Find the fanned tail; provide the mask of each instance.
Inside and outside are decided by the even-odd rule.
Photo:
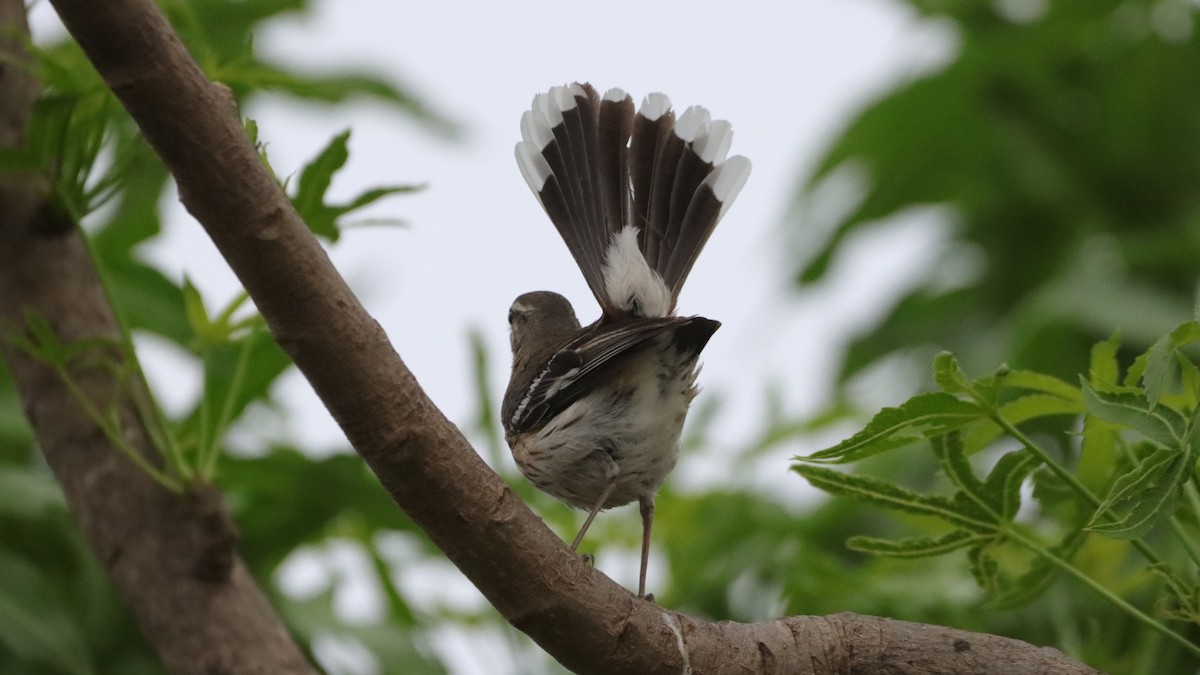
[[[633,316],[665,316],[672,313],[681,288],[705,243],[747,179],[751,164],[744,156],[726,157],[732,135],[731,126],[723,120],[711,121],[706,109],[693,105],[676,119],[668,98],[660,93],[648,95],[635,115],[632,98],[620,89],[611,89],[601,98],[590,85],[575,83],[536,96],[531,109],[522,116],[522,140],[515,149],[521,172],[569,248],[606,317]]]

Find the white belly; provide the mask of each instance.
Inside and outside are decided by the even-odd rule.
[[[536,433],[526,437],[513,446],[513,455],[523,474],[539,488],[575,507],[592,509],[605,486],[613,462],[618,469],[614,488],[602,508],[616,507],[655,494],[676,463],[679,451],[679,438],[689,404],[695,395],[696,356],[684,357],[665,345],[637,356],[612,379],[568,407]]]

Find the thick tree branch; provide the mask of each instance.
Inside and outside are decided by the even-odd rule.
[[[78,226],[51,206],[46,186],[29,176],[0,176],[0,341],[45,458],[58,479],[87,540],[169,670],[175,673],[309,673],[314,672],[234,550],[235,530],[216,490],[200,487],[185,495],[171,493],[114,448],[56,371],[13,345],[25,329],[26,312],[33,313],[50,325],[65,344],[98,339],[102,345],[73,360],[69,376],[87,399],[104,411],[117,410],[125,439],[153,463],[161,463],[133,409],[128,387],[121,384],[120,371],[129,372],[118,327]],[[25,126],[38,88],[27,67],[31,62],[21,45],[28,35],[23,0],[0,0],[0,145],[19,148],[24,142]]]
[[[862,616],[799,617],[761,624],[709,623],[674,613],[638,599],[575,557],[484,464],[457,430],[426,397],[373,319],[364,311],[270,175],[247,138],[225,89],[208,81],[150,0],[51,0],[67,26],[176,177],[183,202],[205,228],[259,307],[281,345],[287,350],[359,452],[397,502],[511,623],[521,629],[567,666],[580,672],[649,673],[784,672],[788,673],[1037,672],[1074,673],[1093,672],[1053,652],[1004,638]]]

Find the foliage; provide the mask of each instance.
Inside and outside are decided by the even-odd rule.
[[[889,357],[921,362],[942,348],[958,354],[970,369],[1001,362],[1069,379],[1085,367],[1087,347],[1121,325],[1129,352],[1136,353],[1191,313],[1199,248],[1200,191],[1200,88],[1193,86],[1200,73],[1195,4],[1179,0],[1119,0],[1026,2],[982,0],[908,0],[915,10],[955,36],[958,50],[946,67],[901,85],[865,110],[834,140],[801,191],[788,225],[796,244],[795,278],[803,285],[821,281],[849,239],[862,230],[886,227],[889,219],[921,207],[936,206],[949,215],[947,239],[921,279],[899,296],[891,310],[847,347],[840,372],[844,380]],[[846,182],[849,175],[864,179],[852,204],[819,205],[829,185]],[[817,215],[837,212],[827,223]]]
[[[919,574],[928,603],[914,597],[893,616],[973,627],[1055,646],[1106,671],[1127,673],[1194,672],[1197,666],[1196,583],[1195,393],[1194,322],[1170,330],[1193,313],[1200,207],[1200,90],[1188,84],[1200,77],[1195,4],[1170,0],[1104,0],[1089,3],[908,0],[919,14],[955,36],[955,50],[945,65],[898,86],[859,114],[837,135],[801,188],[787,226],[796,248],[794,276],[800,287],[821,283],[854,236],[918,211],[941,222],[945,236],[928,268],[879,320],[845,348],[833,404],[814,419],[780,419],[763,438],[763,447],[778,447],[858,416],[853,403],[854,382],[877,366],[936,358],[929,384],[938,389],[877,413],[860,432],[793,467],[813,484],[833,493],[860,497],[833,501],[856,515],[847,543],[870,560],[849,559],[875,593]],[[961,584],[966,577],[990,611],[963,617],[935,607],[940,585]],[[1007,361],[1011,366],[974,381],[963,376],[957,362],[977,372]],[[849,501],[875,514],[882,505],[893,515],[886,523],[851,508]],[[853,462],[853,474],[820,465]]]
[[[25,149],[0,151],[0,172],[36,174],[53,187],[54,206],[69,220],[84,225],[110,296],[129,334],[123,344],[63,344],[39,316],[29,315],[27,336],[15,345],[56,368],[70,387],[67,365],[84,360],[97,367],[123,367],[116,379],[132,391],[145,385],[130,338],[141,333],[163,337],[192,359],[203,373],[204,386],[190,410],[169,419],[153,401],[143,401],[138,412],[168,464],[161,472],[125,447],[158,480],[174,490],[191,481],[216,482],[228,496],[245,539],[243,554],[301,640],[311,648],[331,636],[354,636],[412,672],[440,672],[412,610],[393,584],[391,570],[376,553],[378,583],[389,590],[382,619],[374,625],[357,625],[335,610],[331,601],[338,583],[307,599],[285,597],[271,581],[294,551],[349,540],[375,552],[379,536],[412,529],[360,461],[346,455],[313,461],[286,447],[264,449],[254,457],[230,457],[225,450],[227,431],[254,405],[270,404],[271,390],[290,363],[241,296],[212,310],[189,279],[175,279],[139,257],[138,248],[161,233],[160,210],[170,177],[76,45],[69,41],[35,46],[37,76],[46,88],[36,103]],[[37,453],[9,375],[0,367],[0,556],[0,671],[30,673],[157,673],[161,667],[76,530],[57,485]],[[307,8],[307,1],[180,0],[162,4],[209,76],[230,86],[240,103],[268,91],[321,103],[337,103],[364,96],[379,99],[435,133],[453,137],[457,127],[422,104],[418,98],[374,74],[361,72],[314,76],[260,60],[250,36],[266,21]],[[346,164],[349,132],[342,132],[300,172],[290,193],[297,209],[320,237],[335,242],[356,211],[385,197],[414,190],[402,185],[370,189],[340,205],[326,197],[333,177]],[[119,449],[125,446],[119,419],[103,408],[88,411]],[[423,558],[434,555],[427,544],[414,555]],[[253,120],[247,120],[248,134],[257,133]]]
[[[916,396],[901,406],[880,411],[864,429],[845,441],[807,457],[793,468],[815,486],[834,494],[848,495],[941,525],[941,532],[898,539],[854,535],[847,543],[852,549],[883,556],[919,559],[965,549],[973,577],[995,607],[1021,606],[1043,594],[1059,573],[1074,577],[1134,620],[1165,636],[1179,656],[1200,664],[1200,605],[1196,605],[1200,551],[1196,545],[1200,498],[1195,482],[1200,436],[1200,372],[1185,350],[1200,340],[1200,323],[1190,322],[1179,327],[1136,360],[1119,382],[1114,339],[1094,350],[1092,374],[1077,387],[1048,376],[1004,368],[987,377],[969,381],[949,353],[936,357],[934,379],[943,391]],[[887,479],[832,470],[812,463],[850,463],[881,453],[911,451],[920,444],[930,447],[951,494],[914,491]],[[1056,458],[1021,430],[1021,425],[1066,414],[1079,421],[1077,439],[1066,458]],[[1095,535],[1122,542],[1108,550],[1118,560],[1130,559],[1113,579],[1109,559],[1100,570],[1080,553]],[[970,458],[989,455],[990,468],[981,479]],[[1022,495],[1022,486],[1032,484],[1032,504]],[[1171,537],[1150,537],[1160,530],[1170,530]]]

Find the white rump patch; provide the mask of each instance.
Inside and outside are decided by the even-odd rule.
[[[638,228],[627,225],[614,236],[606,254],[603,272],[606,295],[615,306],[626,311],[635,311],[640,317],[664,317],[669,315],[672,302],[671,292],[658,274],[650,268],[637,243]]]

